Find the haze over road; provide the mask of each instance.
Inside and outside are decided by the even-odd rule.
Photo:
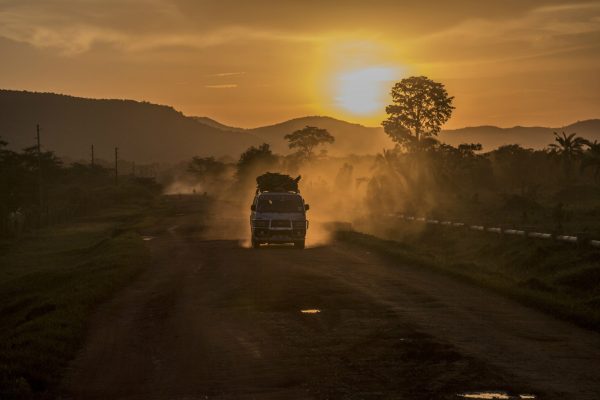
[[[161,220],[162,232],[147,242],[156,262],[135,282],[99,309],[92,322],[86,344],[73,364],[67,381],[66,398],[106,399],[305,398],[357,398],[456,399],[458,393],[476,390],[507,390],[512,393],[534,393],[541,399],[600,399],[600,335],[573,326],[481,289],[415,266],[395,264],[366,251],[335,242],[301,251],[283,247],[254,250],[241,247],[237,240],[211,239],[210,228],[200,238],[197,232],[179,228],[191,218],[182,214]],[[320,309],[320,314],[302,314],[303,309]]]

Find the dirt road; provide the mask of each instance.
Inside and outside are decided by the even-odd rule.
[[[505,390],[515,395],[530,393],[541,399],[600,399],[600,336],[557,320],[476,287],[409,265],[395,265],[367,252],[336,243],[300,251],[289,248],[246,249],[235,240],[202,240],[178,227],[185,215],[166,220],[170,228],[147,242],[156,261],[143,276],[96,312],[85,346],[73,364],[68,377],[64,397],[78,399],[355,399],[458,399],[460,393],[482,390]],[[300,312],[318,308],[319,313]]]

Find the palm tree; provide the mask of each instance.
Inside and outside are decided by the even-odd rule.
[[[584,155],[581,166],[582,171],[590,167],[594,168],[594,177],[596,180],[600,179],[600,143],[596,140],[592,143],[588,143],[589,149]]]
[[[563,132],[560,136],[558,133],[554,132],[556,142],[549,145],[550,150],[560,156],[562,160],[565,170],[565,176],[568,180],[572,175],[572,166],[574,161],[584,153],[584,146],[590,144],[587,140],[581,137],[577,137],[575,133],[568,135]]]

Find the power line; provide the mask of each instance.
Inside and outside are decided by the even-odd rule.
[[[115,184],[118,184],[118,147],[115,147]]]
[[[42,221],[43,199],[42,176],[41,148],[40,133],[40,125],[36,123],[36,131],[37,151],[38,173],[38,194],[39,208],[39,212],[40,226]]]

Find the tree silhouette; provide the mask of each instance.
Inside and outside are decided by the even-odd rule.
[[[600,179],[600,143],[596,139],[594,142],[588,143],[589,149],[584,155],[581,165],[581,170],[583,171],[589,168],[594,168],[594,177],[596,180]]]
[[[207,185],[214,185],[223,178],[227,168],[226,164],[217,160],[213,157],[196,157],[196,155],[188,165],[187,171],[196,177],[200,183]]]
[[[572,177],[572,166],[574,161],[582,155],[584,151],[583,147],[589,143],[586,139],[576,136],[576,132],[568,135],[563,131],[560,135],[556,132],[554,132],[556,143],[549,144],[549,147],[553,153],[559,155],[562,160],[566,178],[568,179]]]
[[[462,157],[471,157],[475,156],[475,152],[480,151],[484,148],[483,147],[480,143],[462,143],[464,144],[459,144],[457,148],[459,153]]]
[[[532,190],[537,180],[539,174],[536,168],[536,162],[533,150],[524,148],[517,144],[501,146],[490,153],[494,172],[497,178],[502,184],[511,189],[520,189],[521,196]]]
[[[325,129],[311,126],[307,126],[304,128],[296,131],[290,134],[285,135],[284,138],[289,142],[288,147],[291,149],[297,148],[299,155],[306,159],[313,158],[313,151],[318,145],[329,143],[329,144],[333,143],[336,139]]]
[[[444,85],[434,81],[424,76],[406,78],[395,84],[391,91],[393,104],[387,106],[386,111],[389,116],[382,124],[386,133],[390,136],[393,141],[409,149],[419,148],[426,143],[431,143],[431,139],[439,133],[443,124],[450,118],[453,109],[452,102],[454,97],[449,97]]]
[[[226,166],[223,162],[218,161],[213,157],[203,157],[205,158],[195,156],[189,164],[187,170],[189,172],[200,178],[201,178],[207,175],[212,175],[214,176],[222,174],[226,170]]]
[[[240,158],[236,165],[236,173],[238,179],[242,179],[249,174],[256,173],[255,169],[267,168],[276,164],[279,158],[274,154],[272,152],[268,143],[264,143],[257,147],[253,146],[249,147],[245,152],[241,154]]]
[[[18,152],[9,149],[6,142],[0,138],[0,236],[15,234],[9,222],[11,213],[19,213],[23,219],[23,229],[27,230],[54,223],[66,221],[72,218],[129,201],[145,201],[150,199],[161,190],[152,178],[131,177],[116,188],[111,171],[99,165],[92,166],[75,162],[65,164],[51,151],[42,151],[39,155],[37,146],[28,147]],[[40,209],[40,195],[39,178],[40,166],[42,173],[42,191],[43,205]]]

